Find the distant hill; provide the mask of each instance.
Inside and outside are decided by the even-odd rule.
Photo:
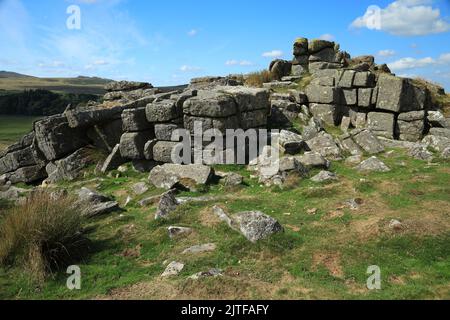
[[[0,71],[0,78],[34,78],[34,77],[26,75],[20,74],[20,73],[5,71]]]
[[[40,78],[7,71],[0,71],[0,91],[3,91],[3,94],[11,92],[16,92],[33,89],[39,89],[46,90],[58,93],[85,94],[103,95],[105,91],[103,88],[105,84],[113,80],[96,77],[81,76],[74,78]]]

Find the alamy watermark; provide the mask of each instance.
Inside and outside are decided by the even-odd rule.
[[[80,30],[81,28],[81,10],[79,6],[77,5],[69,5],[71,6],[67,7],[66,13],[70,15],[69,16],[66,21],[66,25],[69,30]]]
[[[379,266],[373,265],[369,266],[367,270],[367,274],[371,276],[367,279],[367,288],[370,290],[381,290],[381,270]]]
[[[73,290],[80,290],[81,288],[81,270],[79,266],[73,265],[68,267],[66,273],[70,275],[67,279],[66,284],[67,288],[72,291]]]
[[[381,30],[381,10],[382,10],[379,6],[375,5],[370,5],[372,6],[369,6],[363,18],[366,24],[366,27],[370,30]]]
[[[242,129],[227,129],[224,133],[217,129],[213,129],[203,130],[203,122],[195,120],[194,125],[193,132],[186,129],[177,129],[172,134],[172,141],[181,141],[171,150],[171,159],[174,164],[204,164],[208,165],[235,164],[244,165],[251,161],[259,160],[264,162],[265,175],[274,175],[278,173],[279,169],[279,130],[255,129],[244,130]]]

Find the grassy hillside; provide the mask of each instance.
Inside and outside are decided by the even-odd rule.
[[[93,94],[100,95],[105,93],[103,86],[112,80],[93,77],[61,78],[40,78],[17,74],[10,72],[0,72],[0,94],[4,94],[12,91],[14,92],[32,89],[40,89],[52,91],[59,93],[88,94]]]
[[[198,192],[184,192],[179,195],[190,196],[210,195],[216,197],[214,201],[181,205],[168,221],[154,221],[156,206],[139,207],[138,201],[149,196],[161,194],[162,190],[151,188],[141,196],[133,195],[132,184],[147,180],[148,174],[137,174],[131,168],[125,173],[114,172],[107,176],[94,176],[92,167],[90,175],[73,183],[60,185],[74,191],[85,186],[113,196],[122,206],[130,195],[133,199],[124,212],[96,218],[87,222],[88,237],[93,241],[89,256],[79,263],[82,274],[82,289],[70,292],[66,287],[67,275],[62,271],[42,285],[36,285],[17,269],[0,269],[0,298],[33,299],[245,299],[450,299],[450,210],[450,162],[437,159],[433,165],[407,157],[401,150],[379,157],[393,169],[388,173],[360,174],[350,166],[339,162],[333,162],[332,170],[338,174],[340,180],[326,185],[295,179],[284,189],[262,187],[245,167],[235,166],[218,167],[217,170],[238,172],[245,176],[245,186],[230,189],[219,184],[204,188]],[[232,231],[213,214],[212,206],[218,204],[230,212],[260,210],[278,219],[286,231],[254,245],[236,232]],[[366,288],[367,268],[373,264],[381,268],[382,290],[371,291]],[[196,231],[187,237],[171,241],[167,234],[167,227],[175,225],[190,227]],[[182,251],[190,246],[214,242],[218,246],[215,251],[203,254],[183,255]],[[170,261],[180,261],[186,264],[180,275],[166,279],[159,277]],[[222,277],[199,280],[188,279],[190,275],[212,268],[223,269]],[[352,211],[344,202],[354,198],[360,199],[361,207]],[[402,229],[395,231],[388,226],[391,219],[399,219],[403,225]]]
[[[33,122],[38,119],[37,117],[15,116],[6,116],[0,115],[0,151],[12,144],[16,142],[24,135],[31,131]]]

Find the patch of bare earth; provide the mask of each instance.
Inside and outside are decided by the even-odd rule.
[[[338,252],[318,252],[313,255],[312,269],[316,271],[319,266],[325,267],[331,275],[337,278],[341,278],[344,277],[344,273],[342,269],[341,262],[341,254]]]
[[[276,298],[291,299],[311,299],[313,290],[304,287],[298,284],[293,276],[285,272],[278,281],[270,282],[263,281],[248,274],[229,269],[225,271],[223,276],[213,278],[196,280],[186,279],[167,279],[157,278],[153,281],[140,283],[127,287],[115,289],[106,295],[96,297],[96,299],[103,300],[213,300],[257,299],[272,299]]]

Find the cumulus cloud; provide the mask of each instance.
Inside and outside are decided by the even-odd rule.
[[[330,34],[324,34],[320,36],[319,39],[324,40],[330,41],[334,41],[335,38],[334,35]]]
[[[180,71],[185,72],[193,72],[200,71],[201,69],[201,68],[194,66],[186,65],[184,65],[180,67]]]
[[[197,35],[198,34],[198,30],[194,29],[190,30],[187,34],[189,35],[187,36],[193,37]]]
[[[271,50],[273,51],[265,52],[263,53],[262,56],[268,58],[278,58],[282,56],[283,56],[283,52],[280,50]]]
[[[402,58],[398,60],[388,64],[388,65],[391,70],[398,71],[412,69],[421,68],[440,65],[450,65],[450,53],[445,53],[436,58],[429,57],[421,58],[414,58],[410,57]]]
[[[380,50],[377,54],[378,56],[383,57],[391,57],[396,55],[396,52],[393,50],[387,49],[385,50]]]
[[[367,28],[371,30],[375,30],[384,31],[397,36],[418,36],[430,34],[434,34],[446,32],[450,30],[450,24],[442,18],[440,10],[432,7],[432,0],[397,0],[388,5],[386,8],[380,8],[376,6],[370,6],[363,16],[359,17],[352,22],[351,28]]]
[[[250,61],[244,60],[239,61],[237,60],[229,60],[225,62],[225,65],[230,66],[251,66],[254,64]]]

